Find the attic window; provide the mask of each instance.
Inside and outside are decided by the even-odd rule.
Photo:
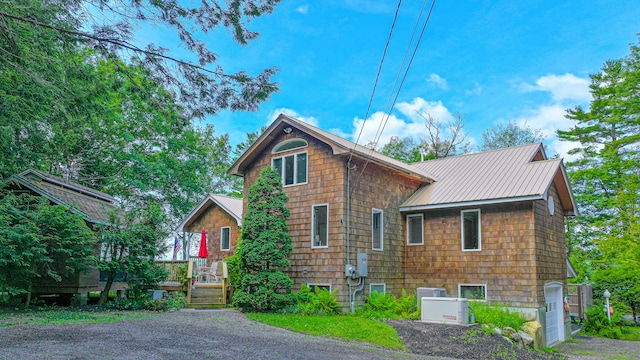
[[[297,139],[292,139],[286,140],[280,143],[273,148],[272,152],[273,154],[295,149],[306,147],[308,146],[308,142],[304,140],[295,138]]]

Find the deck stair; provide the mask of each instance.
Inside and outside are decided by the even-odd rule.
[[[197,285],[191,289],[189,302],[187,306],[189,308],[211,308],[226,307],[226,297],[223,291],[222,284],[218,285],[205,285],[199,286]]]

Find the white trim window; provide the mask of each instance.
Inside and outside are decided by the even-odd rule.
[[[221,251],[229,251],[230,249],[230,227],[222,227],[221,230],[221,243],[220,241],[221,247]]]
[[[387,293],[386,292],[386,284],[384,283],[371,283],[370,286],[369,292],[370,296],[372,296],[374,291],[375,291],[379,294]]]
[[[459,298],[466,298],[472,300],[487,300],[487,284],[458,284],[458,290]]]
[[[312,205],[312,236],[311,240],[312,248],[328,248],[328,204],[320,204],[318,205]]]
[[[307,287],[312,291],[310,292],[316,293],[316,289],[317,287],[318,291],[326,290],[330,292],[331,292],[331,284],[329,283],[307,283]]]
[[[414,214],[406,216],[406,222],[407,226],[406,230],[407,236],[407,245],[420,245],[424,244],[424,228],[423,224],[424,220],[423,214]]]
[[[288,186],[306,184],[307,182],[307,151],[299,153],[278,157],[272,159],[272,166],[278,173],[282,179],[283,186]]]
[[[474,210],[465,210],[461,211],[461,225],[462,251],[479,251],[482,249],[481,244],[481,216],[479,208]]]
[[[384,231],[383,214],[383,210],[372,208],[372,250],[383,251],[384,243],[384,236],[383,238]]]

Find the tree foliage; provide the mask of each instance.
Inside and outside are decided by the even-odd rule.
[[[465,142],[467,134],[464,132],[465,120],[465,116],[460,113],[454,114],[454,119],[447,122],[443,122],[432,115],[428,113],[424,114],[418,113],[425,121],[425,126],[427,131],[421,142],[420,146],[425,154],[425,159],[435,159],[471,152],[470,142]]]
[[[282,180],[276,171],[271,167],[267,167],[261,172],[261,176],[248,192],[248,209],[244,217],[240,240],[237,250],[237,255],[240,259],[239,270],[240,279],[233,298],[233,305],[245,310],[270,311],[278,309],[291,304],[296,300],[291,293],[292,280],[283,273],[282,269],[290,265],[289,258],[292,252],[292,241],[288,234],[286,220],[290,213],[285,206],[288,198],[282,189]]]
[[[62,206],[52,205],[43,197],[35,197],[24,193],[17,195],[10,192],[0,194],[0,301],[16,295],[26,294],[25,307],[29,307],[34,282],[50,281],[59,282],[72,276],[85,269],[92,260],[97,238],[81,217]]]
[[[166,251],[167,247],[164,241],[166,234],[161,231],[165,217],[159,206],[152,205],[142,210],[130,211],[124,214],[111,213],[109,224],[99,225],[98,232],[101,238],[101,251],[98,263],[98,268],[107,273],[107,279],[98,304],[104,304],[108,298],[108,294],[117,275],[129,284],[129,289],[133,291],[134,295],[139,294],[145,290],[151,288],[166,277],[166,272],[155,263],[155,259]]]
[[[592,274],[593,279],[616,277],[623,274],[633,276],[635,283],[640,283],[640,272],[636,271],[629,273],[609,270],[618,268],[631,269],[640,269],[640,190],[640,47],[633,45],[629,55],[624,58],[605,62],[600,72],[592,75],[590,87],[593,99],[588,109],[577,107],[567,111],[567,117],[575,121],[575,126],[567,131],[558,131],[558,136],[563,140],[579,143],[570,153],[578,156],[577,160],[568,163],[569,174],[581,214],[569,222],[570,230],[568,239],[571,252],[571,258],[577,262],[576,267],[583,269],[582,274]]]
[[[472,150],[470,143],[465,141],[467,136],[464,130],[464,115],[460,113],[456,113],[454,119],[445,123],[428,113],[417,113],[424,119],[426,132],[420,136],[420,139],[416,141],[411,137],[400,138],[396,136],[392,137],[388,143],[378,149],[383,154],[406,163],[410,163],[452,156],[470,152]]]
[[[480,147],[480,151],[484,151],[505,148],[514,146],[530,144],[543,141],[545,137],[539,129],[532,129],[527,125],[520,126],[515,121],[511,121],[506,124],[497,124],[483,131],[482,136],[482,143]]]
[[[105,57],[103,53],[67,33],[4,16],[8,12],[17,16],[49,23],[58,28],[74,29],[79,26],[78,13],[71,12],[74,2],[22,2],[13,6],[0,1],[0,179],[33,167],[111,194],[117,198],[128,208],[143,207],[148,203],[161,203],[169,216],[168,228],[172,228],[206,192],[229,192],[238,189],[237,180],[225,173],[232,160],[228,135],[216,135],[213,126],[196,126],[185,102],[179,99],[173,87],[157,80],[153,71],[140,58],[130,57],[125,61],[115,56]]]
[[[187,117],[192,118],[215,114],[224,109],[237,110],[254,110],[278,88],[269,80],[276,72],[276,68],[268,68],[253,77],[245,72],[227,73],[216,63],[218,56],[200,39],[221,27],[230,32],[234,41],[244,46],[259,35],[247,28],[246,23],[252,19],[271,12],[279,0],[255,0],[209,1],[198,4],[168,0],[150,1],[72,0],[63,1],[57,0],[16,0],[0,2],[0,39],[0,59],[12,65],[19,72],[37,79],[39,74],[32,71],[34,67],[59,67],[60,63],[55,56],[37,52],[29,55],[29,51],[53,40],[58,47],[65,49],[80,47],[94,49],[96,57],[109,61],[116,59],[128,59],[138,64],[148,72],[151,82],[167,88],[183,106]],[[188,54],[183,58],[179,58],[161,44],[143,44],[136,39],[137,32],[159,25],[168,36],[176,36]],[[62,82],[44,83],[40,84],[52,89],[64,87]],[[115,70],[121,75],[128,76],[127,67]]]

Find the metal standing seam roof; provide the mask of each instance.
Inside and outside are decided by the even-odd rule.
[[[214,204],[218,206],[234,218],[240,227],[242,223],[243,209],[243,198],[237,198],[224,195],[214,194],[209,194],[192,209],[178,227],[178,231],[184,231],[185,227],[187,227],[210,206]]]
[[[478,204],[483,202],[492,203],[546,198],[547,192],[557,173],[561,171],[562,159],[532,161],[535,157],[544,159],[543,147],[539,143],[496,150],[432,160],[414,164],[418,168],[435,175],[439,180],[420,189],[402,204],[401,210],[405,211],[423,209]]]
[[[362,146],[333,134],[306,123],[283,114],[280,114],[276,120],[230,168],[228,173],[242,176],[245,166],[258,156],[258,155],[275,136],[274,134],[288,125],[296,128],[331,146],[334,154],[339,155],[347,155],[353,153],[353,155],[367,160],[387,168],[390,168],[421,180],[425,182],[431,182],[438,179],[431,174],[411,164],[407,164],[377,152],[372,149]]]
[[[118,209],[114,198],[107,194],[84,186],[49,174],[41,171],[31,169],[18,174],[8,177],[7,182],[14,181],[45,197],[56,204],[66,206],[84,216],[88,222],[108,222],[110,211]]]

